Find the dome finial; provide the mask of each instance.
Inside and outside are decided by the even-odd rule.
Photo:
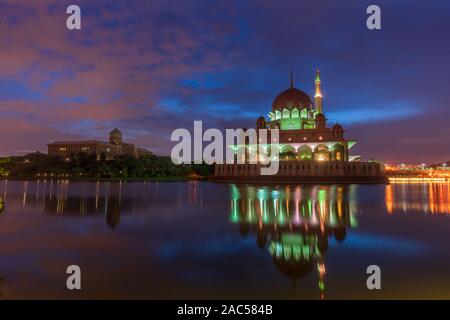
[[[290,88],[292,89],[294,88],[293,79],[293,71],[291,67],[290,76]]]

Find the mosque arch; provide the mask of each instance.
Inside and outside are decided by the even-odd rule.
[[[314,151],[314,160],[319,161],[329,161],[330,159],[330,154],[329,149],[326,145],[322,144],[318,144],[320,145],[317,145]]]
[[[278,159],[281,152],[280,149],[280,147],[276,145],[272,145],[268,147],[266,151],[267,156],[271,158],[272,160],[275,158],[273,158],[277,153],[278,150]]]
[[[300,114],[301,118],[308,118],[308,109],[304,108],[300,111]]]
[[[299,110],[297,108],[293,108],[295,109],[292,109],[291,113],[291,117],[294,118],[299,118]]]
[[[277,110],[275,112],[275,118],[276,120],[281,119],[281,111]]]
[[[296,157],[296,152],[295,148],[290,145],[285,145],[281,150],[280,155],[280,159],[283,160],[294,160]]]
[[[339,143],[336,143],[332,149],[332,160],[339,161],[344,161],[345,149],[343,145]]]
[[[297,153],[300,160],[312,160],[313,158],[313,150],[307,145],[304,145],[300,146]]]
[[[290,118],[291,115],[289,110],[288,109],[284,109],[283,112],[283,118]]]

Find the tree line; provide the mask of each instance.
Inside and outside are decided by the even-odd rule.
[[[192,165],[175,165],[169,157],[153,155],[144,155],[137,158],[130,155],[121,155],[108,159],[105,154],[101,154],[99,158],[94,154],[80,153],[71,155],[67,158],[63,159],[38,152],[24,156],[0,158],[0,176],[14,177],[19,178],[64,178],[81,179],[85,178],[108,179],[139,179],[195,177],[206,176],[212,174],[213,170],[212,166],[204,164]]]

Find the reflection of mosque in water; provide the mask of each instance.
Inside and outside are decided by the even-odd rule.
[[[385,201],[387,212],[391,214],[397,211],[405,212],[416,211],[434,214],[450,214],[450,183],[446,182],[438,182],[434,183],[403,183],[399,184],[393,183],[386,186],[385,193]]]
[[[268,250],[276,267],[280,272],[293,280],[295,295],[295,280],[306,275],[316,268],[318,275],[318,286],[321,298],[324,299],[325,285],[325,255],[328,249],[329,237],[334,237],[338,242],[342,242],[346,236],[346,227],[356,227],[356,214],[358,210],[356,199],[356,185],[344,186],[303,186],[269,187],[241,186],[231,185],[231,222],[239,224],[241,233],[244,237],[250,232],[256,233],[257,246]]]

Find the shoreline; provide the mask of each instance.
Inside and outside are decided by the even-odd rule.
[[[65,180],[77,182],[175,182],[198,181],[207,180],[207,177],[168,177],[146,178],[142,177],[132,178],[79,178],[74,178],[66,177],[68,178],[56,177],[45,178],[37,177],[2,177],[0,180],[23,181],[52,181]]]
[[[274,180],[254,179],[238,179],[229,177],[224,179],[212,176],[180,177],[156,177],[150,178],[146,177],[126,178],[96,178],[92,177],[78,178],[46,178],[44,179],[40,177],[0,177],[0,181],[10,180],[11,181],[53,181],[64,180],[76,182],[179,182],[200,181],[204,181],[216,183],[231,183],[244,184],[248,183],[255,184],[290,184],[294,183],[299,184],[381,184],[398,183],[402,182],[406,183],[411,182],[450,182],[449,179],[442,178],[436,179],[431,178],[396,176],[398,175],[388,176],[388,175],[381,178],[377,177],[374,179],[364,180],[366,179],[338,179],[334,180],[326,179],[306,179],[302,178],[292,179],[292,177],[283,177],[288,179],[281,179],[279,178]]]

